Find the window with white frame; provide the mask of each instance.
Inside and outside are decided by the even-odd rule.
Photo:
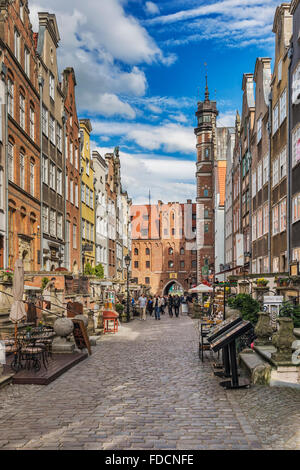
[[[66,173],[65,180],[65,196],[66,200],[69,200],[69,189],[68,180],[68,176]]]
[[[292,103],[295,104],[299,104],[300,100],[300,65],[299,63],[293,74],[292,79]]]
[[[280,98],[280,125],[281,125],[286,117],[287,113],[287,90],[285,89],[281,95]]]
[[[93,200],[94,195],[92,189],[90,192],[90,208],[92,209],[94,208],[93,205],[94,207]]]
[[[26,47],[25,46],[24,53],[24,58],[25,72],[28,77],[30,77],[30,52],[28,48]]]
[[[300,193],[296,195],[295,195],[292,200],[292,222],[294,223],[300,220]]]
[[[257,172],[256,174],[256,169],[252,171],[252,197],[255,197],[256,195],[257,190],[256,185],[257,183],[256,178]]]
[[[23,1],[20,1],[20,18],[23,23],[24,21],[24,6]]]
[[[286,199],[285,199],[280,203],[279,208],[280,206],[280,232],[286,230]]]
[[[75,158],[74,156],[75,161],[74,164],[76,169],[78,169],[78,163],[79,159],[78,158],[79,154],[78,149],[79,148],[75,147]]]
[[[54,77],[52,73],[50,73],[49,78],[49,90],[50,96],[54,102],[55,99],[55,81]]]
[[[263,160],[263,185],[265,185],[269,180],[269,155],[266,155]]]
[[[269,231],[269,207],[268,203],[263,206],[263,234],[267,234]]]
[[[81,188],[81,201],[84,202],[85,202],[85,187],[84,183],[82,183]]]
[[[44,205],[43,208],[43,230],[45,233],[49,233],[49,207]]]
[[[264,273],[268,273],[269,271],[269,259],[268,257],[264,257],[263,260],[263,271]]]
[[[87,158],[86,163],[86,173],[89,177],[90,163],[88,159]]]
[[[75,206],[78,207],[79,207],[78,198],[78,186],[79,185],[75,184]]]
[[[88,207],[89,204],[89,189],[87,185],[86,188],[86,195],[85,202]]]
[[[295,166],[300,160],[300,125],[299,127],[292,131],[292,166]]]
[[[43,182],[48,185],[49,179],[48,181],[49,167],[49,162],[48,158],[44,155],[43,156],[43,172],[42,170],[43,178]]]
[[[60,195],[62,195],[62,172],[58,167],[57,169],[57,193]]]
[[[73,180],[70,180],[70,201],[73,205],[74,201],[74,193],[73,184]]]
[[[279,161],[279,178],[280,180],[286,176],[287,168],[287,153],[286,146],[280,154]]]
[[[252,262],[252,273],[255,274],[257,273],[257,262],[258,261],[254,260]]]
[[[300,263],[300,247],[298,248],[293,249],[293,261],[299,261]]]
[[[278,81],[279,83],[282,79],[282,60],[283,59],[279,60],[278,65]]]
[[[94,226],[95,225],[91,224],[90,229],[90,239],[93,243],[94,239]]]
[[[4,171],[2,167],[0,167],[0,209],[3,209],[4,207]]]
[[[12,145],[9,141],[8,144],[8,179],[13,182],[14,180],[14,145]]]
[[[273,260],[273,273],[278,273],[279,271],[279,257],[274,257]]]
[[[63,222],[63,218],[62,214],[59,214],[58,212],[57,217],[57,237],[61,239],[63,238],[62,235],[63,229],[62,231]]]
[[[20,117],[20,126],[24,131],[25,129],[25,97],[21,94],[20,93],[19,99]]]
[[[52,209],[50,211],[50,235],[54,237],[56,237],[57,230],[56,223],[56,211]]]
[[[43,105],[42,110],[42,131],[48,138],[48,112],[47,108]]]
[[[30,193],[33,197],[35,194],[35,165],[31,160],[30,165]]]
[[[14,54],[17,60],[20,61],[20,35],[17,29],[15,29],[14,34]]]
[[[257,216],[255,213],[252,218],[252,240],[255,241],[257,237]]]
[[[262,187],[262,163],[260,162],[257,168],[257,191],[260,191]]]
[[[263,224],[262,213],[262,209],[260,208],[257,212],[257,238],[260,238],[262,236],[263,232]]]
[[[273,235],[275,235],[279,233],[279,225],[280,227],[279,220],[279,207],[277,204],[274,208],[273,206],[272,216],[273,222]]]
[[[70,163],[73,164],[73,143],[71,140],[69,145],[70,153]]]
[[[55,145],[55,121],[54,117],[50,114],[49,131],[49,137],[52,144]]]
[[[10,115],[10,116],[14,117],[14,86],[13,82],[9,77],[7,82],[8,94],[8,112]]]
[[[55,190],[56,189],[55,186],[55,164],[52,162],[50,162],[50,184],[49,184],[51,189]]]
[[[69,152],[68,143],[68,136],[69,135],[65,134],[65,155],[67,160],[69,157],[68,150]]]
[[[278,129],[279,110],[279,107],[277,102],[273,110],[273,134],[275,134]]]
[[[259,143],[261,139],[262,135],[262,117],[258,117],[260,118],[257,121],[257,143]]]
[[[20,169],[20,187],[23,189],[25,189],[25,158],[24,154],[20,153],[19,159]]]
[[[62,152],[62,128],[57,122],[56,125],[56,141],[57,147],[60,152]]]
[[[278,157],[273,161],[273,187],[278,184],[279,180],[279,178]]]
[[[77,225],[75,224],[73,224],[73,249],[77,249]]]
[[[31,106],[30,109],[30,136],[33,141],[35,138],[35,113],[33,108]]]
[[[83,239],[86,239],[85,228],[85,221],[86,220],[82,219],[82,235]]]

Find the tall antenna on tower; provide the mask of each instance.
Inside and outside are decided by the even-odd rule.
[[[149,206],[151,206],[151,192],[149,188]]]

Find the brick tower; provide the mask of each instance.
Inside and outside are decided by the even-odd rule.
[[[206,75],[205,101],[198,102],[198,108],[196,113],[197,121],[197,127],[194,131],[197,139],[197,170],[196,174],[197,180],[197,277],[198,283],[204,280],[213,279],[210,277],[214,272],[214,173],[214,166],[216,151],[216,119],[218,114],[216,102],[209,99],[209,93]]]

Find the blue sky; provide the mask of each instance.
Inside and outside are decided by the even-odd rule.
[[[58,58],[60,70],[68,66],[74,66],[77,79],[77,96],[79,117],[90,117],[93,127],[92,143],[102,155],[120,145],[123,185],[136,204],[146,202],[151,188],[152,200],[177,201],[183,202],[188,198],[195,198],[195,137],[192,131],[196,124],[195,113],[198,98],[203,99],[205,82],[205,63],[207,63],[209,87],[212,98],[217,100],[220,113],[218,126],[234,125],[235,110],[241,108],[241,93],[242,74],[254,72],[256,58],[263,56],[274,57],[274,39],[272,27],[275,10],[279,4],[277,0],[159,0],[155,1],[137,0],[57,0],[32,0],[29,4],[34,31],[38,28],[37,11],[48,11],[56,14],[61,37]]]

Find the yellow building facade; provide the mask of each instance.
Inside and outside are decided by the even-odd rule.
[[[95,267],[95,200],[94,179],[95,175],[91,156],[90,141],[90,135],[92,131],[91,123],[89,119],[81,119],[80,122],[81,148],[81,236],[82,266],[83,264],[85,269],[88,263],[93,267]]]

